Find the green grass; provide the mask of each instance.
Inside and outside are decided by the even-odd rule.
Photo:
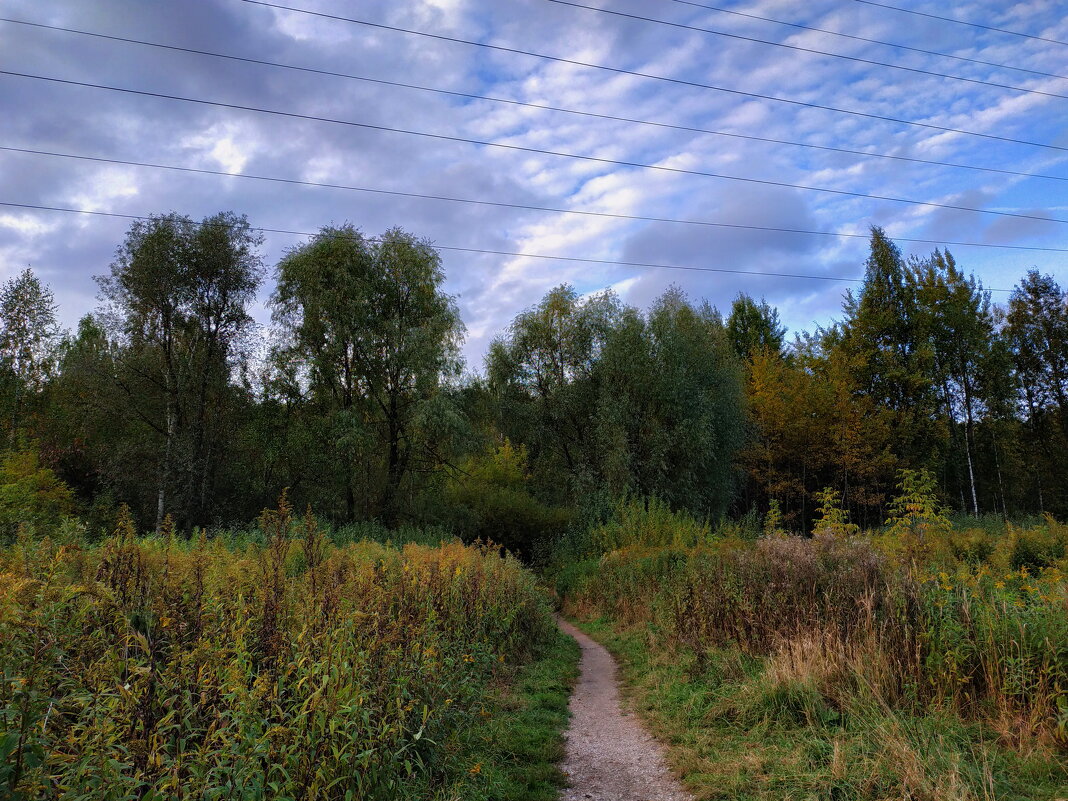
[[[716,650],[700,668],[691,653],[668,649],[656,628],[645,624],[623,629],[603,619],[581,624],[582,628],[605,645],[619,659],[624,689],[654,734],[669,746],[669,760],[698,799],[733,799],[743,801],[915,799],[929,801],[1052,801],[1068,798],[1068,762],[1040,748],[1014,750],[997,744],[994,732],[950,714],[909,715],[857,699],[838,709],[813,686],[803,683],[772,683],[764,674],[765,661],[730,649]]]
[[[571,637],[560,634],[537,660],[518,669],[514,677],[497,688],[489,700],[494,712],[483,738],[486,745],[479,768],[485,775],[486,797],[497,801],[554,801],[567,780],[556,766],[564,757],[563,733],[569,721],[568,704],[572,688],[579,674],[580,649]]]

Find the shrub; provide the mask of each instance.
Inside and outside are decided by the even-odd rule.
[[[683,548],[707,544],[712,538],[711,531],[707,523],[701,523],[685,512],[673,512],[665,502],[653,497],[642,500],[630,500],[619,504],[613,518],[592,530],[591,538],[602,553],[634,546],[655,547],[669,546]]]
[[[40,465],[37,453],[28,451],[9,451],[0,462],[0,541],[11,542],[20,524],[46,530],[59,525],[62,519],[74,513],[74,496],[70,488],[49,469]]]

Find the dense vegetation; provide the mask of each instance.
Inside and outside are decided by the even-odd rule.
[[[215,537],[175,538],[168,520],[160,537],[138,538],[125,513],[114,535],[98,546],[25,536],[0,555],[0,722],[0,794],[7,798],[163,799],[348,798],[530,798],[530,787],[550,786],[560,724],[532,732],[497,720],[523,706],[523,697],[504,703],[486,692],[490,682],[508,677],[533,657],[548,658],[565,703],[575,655],[564,651],[545,598],[526,569],[493,550],[459,544],[388,546],[366,541],[338,546],[328,539],[312,515],[293,522],[284,498],[278,510],[264,513],[257,531]],[[517,745],[544,751],[517,761],[506,749]],[[489,725],[495,742],[482,739]]]
[[[1068,514],[1068,302],[1053,278],[1031,273],[1001,307],[944,252],[906,260],[880,229],[873,229],[863,288],[846,297],[841,321],[787,343],[775,309],[742,295],[725,317],[707,302],[695,303],[673,288],[642,313],[607,293],[585,298],[562,286],[518,316],[491,346],[482,377],[465,371],[458,352],[465,331],[433,246],[397,228],[370,238],[350,226],[328,228],[287,254],[275,268],[269,328],[255,326],[249,311],[266,278],[258,236],[243,217],[224,212],[199,222],[170,214],[135,223],[100,280],[100,304],[71,332],[60,332],[50,291],[29,271],[8,281],[0,298],[0,437],[8,446],[0,477],[0,521],[9,540],[20,521],[53,523],[76,511],[88,521],[93,537],[112,527],[118,503],[128,503],[139,525],[157,529],[168,513],[179,528],[245,524],[287,488],[299,509],[308,503],[336,525],[362,521],[441,526],[470,539],[488,535],[530,555],[568,528],[604,518],[619,497],[656,497],[699,518],[766,514],[775,505],[794,530],[811,531],[822,490],[832,487],[858,524],[881,524],[900,469],[927,469],[936,479],[940,498],[962,514]]]
[[[849,531],[839,510],[826,509],[816,537],[802,538],[775,531],[742,540],[736,531],[715,531],[659,506],[628,506],[584,543],[586,560],[569,559],[558,574],[566,611],[584,620],[622,656],[628,678],[653,726],[673,744],[673,760],[700,798],[787,798],[1060,799],[1068,786],[1068,557],[1068,528],[1050,519],[1031,528],[953,530],[912,479],[901,497],[909,511],[880,533]]]
[[[169,214],[134,223],[99,283],[100,303],[69,333],[60,330],[51,292],[29,269],[0,287],[0,763],[0,787],[22,798],[552,798],[575,648],[559,637],[529,564],[553,577],[568,611],[591,622],[620,652],[655,725],[684,747],[676,762],[706,797],[1051,798],[1065,786],[1068,739],[1068,530],[1056,520],[1068,516],[1068,296],[1051,277],[1028,273],[1001,307],[943,251],[906,260],[882,231],[873,228],[863,287],[846,295],[841,321],[787,342],[775,308],[742,294],[727,315],[672,288],[641,311],[608,292],[586,297],[560,286],[518,316],[491,345],[482,374],[467,373],[460,357],[464,328],[433,245],[397,228],[369,238],[352,226],[329,227],[285,255],[274,271],[270,326],[257,327],[250,312],[266,277],[259,236],[244,217],[225,212],[199,222]]]

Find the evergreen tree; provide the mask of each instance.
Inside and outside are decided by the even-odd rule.
[[[766,350],[776,354],[782,354],[785,336],[785,328],[780,322],[778,312],[763,299],[758,303],[746,294],[742,293],[734,301],[726,325],[727,335],[736,354],[741,360],[748,360],[755,351]]]
[[[881,229],[873,227],[863,286],[858,295],[848,292],[844,308],[846,314],[838,344],[852,363],[853,389],[893,415],[896,434],[895,451],[905,464],[925,465],[933,459],[940,444],[938,428],[935,422],[938,404],[933,381],[933,349],[924,333],[915,280],[896,246]]]

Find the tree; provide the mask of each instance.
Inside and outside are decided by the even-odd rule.
[[[614,295],[606,292],[583,301],[569,285],[551,289],[536,307],[518,314],[506,334],[492,342],[487,359],[487,371],[491,389],[500,403],[500,422],[503,432],[514,441],[526,445],[538,472],[543,475],[568,477],[570,491],[591,480],[596,470],[592,448],[593,420],[598,395],[593,372],[608,338],[619,322],[624,309]]]
[[[292,364],[290,392],[307,396],[339,447],[345,478],[345,517],[351,521],[356,516],[356,469],[361,462],[376,469],[364,478],[364,494],[369,500],[368,512],[393,525],[400,513],[400,493],[407,476],[435,469],[447,457],[442,446],[464,426],[444,389],[460,370],[459,348],[464,330],[453,298],[441,290],[444,276],[439,256],[430,243],[394,227],[375,240],[366,239],[351,224],[338,228],[324,228],[311,241],[290,251],[278,266],[278,282],[272,301],[275,322],[283,329],[284,345],[276,351],[276,361]]]
[[[741,360],[748,360],[754,351],[765,350],[778,354],[782,354],[786,329],[780,322],[778,312],[763,299],[758,303],[746,294],[740,293],[733,303],[726,325],[727,335],[736,354]]]
[[[1004,334],[1015,367],[1020,402],[1032,442],[1032,452],[1041,455],[1047,471],[1061,477],[1066,467],[1064,457],[1068,440],[1068,305],[1063,290],[1052,277],[1031,270],[1011,295],[1005,320]],[[1052,508],[1059,512],[1068,505],[1060,490],[1063,480],[1042,482],[1042,467],[1035,472],[1040,508]]]
[[[841,349],[853,365],[854,391],[872,399],[877,406],[889,410],[894,418],[896,453],[907,464],[926,464],[934,458],[940,442],[936,422],[937,401],[933,385],[933,351],[923,331],[915,281],[896,246],[880,228],[873,226],[863,288],[858,295],[848,292],[844,308],[846,317],[841,326],[840,336],[833,345]]]
[[[510,437],[528,447],[534,474],[556,479],[553,494],[576,503],[594,497],[657,496],[675,508],[684,508],[702,516],[722,514],[730,500],[734,479],[734,457],[743,437],[744,419],[741,374],[718,315],[708,306],[694,307],[678,289],[672,289],[656,300],[647,314],[623,306],[608,293],[581,301],[569,286],[551,290],[538,306],[516,317],[507,337],[494,343],[488,361],[490,381],[501,403],[501,423]]]
[[[824,505],[817,496],[822,488],[833,487],[862,522],[880,519],[879,509],[891,484],[897,460],[891,451],[893,436],[890,411],[880,408],[871,397],[853,392],[854,365],[840,348],[822,348],[819,339],[799,340],[789,361],[768,352],[755,353],[748,373],[747,398],[753,433],[742,454],[742,462],[757,492],[753,501],[764,504],[776,498],[794,529],[807,530],[817,505]]]
[[[973,277],[967,277],[959,270],[950,252],[936,250],[928,260],[913,263],[919,309],[919,328],[931,347],[934,384],[939,390],[946,420],[963,453],[967,477],[962,483],[962,509],[969,506],[963,499],[965,485],[972,512],[978,516],[980,510],[976,456],[976,429],[982,415],[996,405],[994,394],[1002,382],[1000,377],[992,374],[1004,364],[995,358],[996,331],[988,294]]]
[[[263,236],[254,232],[245,217],[223,212],[199,222],[174,214],[153,217],[133,224],[108,274],[97,278],[105,308],[101,318],[118,347],[113,378],[128,411],[140,421],[150,447],[158,452],[155,519],[158,529],[169,507],[175,507],[180,522],[203,522],[209,517],[213,473],[223,459],[222,445],[230,433],[231,390],[230,377],[244,359],[241,339],[253,327],[248,308],[261,279],[262,265],[258,250]]]
[[[50,289],[41,283],[31,269],[28,268],[17,276],[5,282],[0,289],[0,366],[3,370],[7,385],[12,448],[17,444],[22,412],[27,398],[40,392],[53,367],[58,334],[54,296]]]

